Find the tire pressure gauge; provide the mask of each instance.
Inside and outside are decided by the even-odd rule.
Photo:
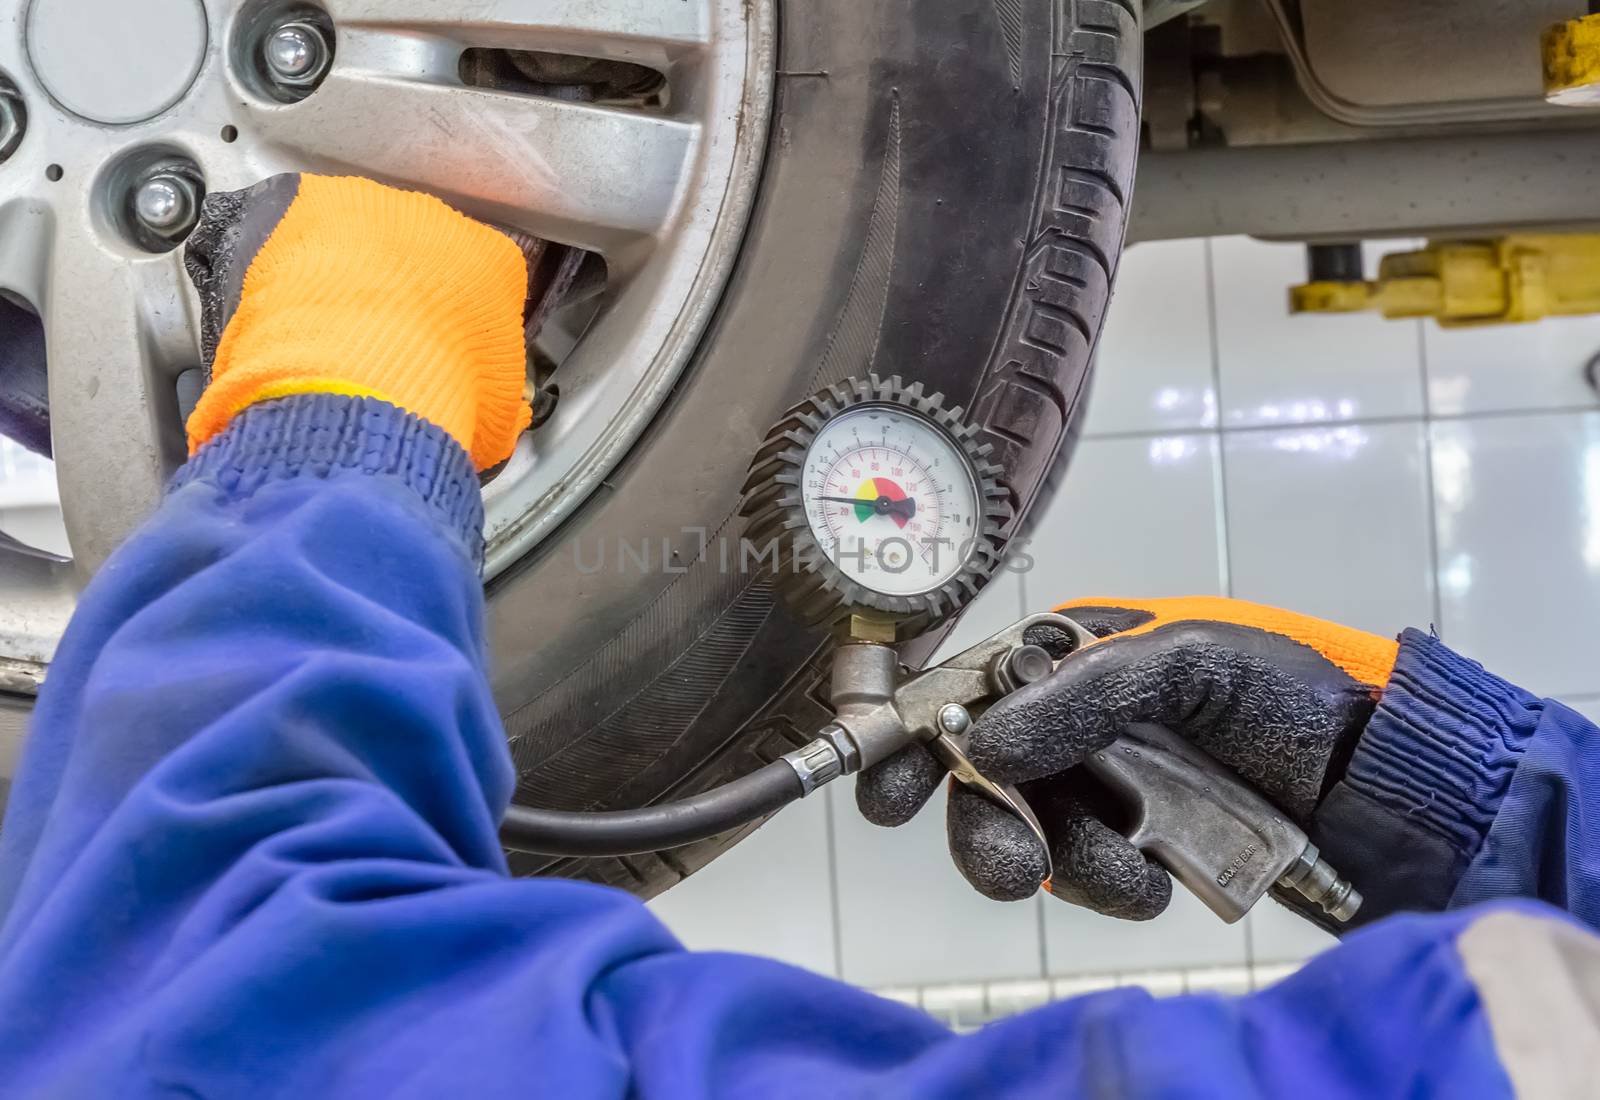
[[[754,461],[744,489],[747,551],[768,568],[781,595],[806,622],[840,628],[859,640],[896,641],[922,632],[959,610],[983,587],[999,563],[1009,511],[998,467],[986,460],[990,447],[975,443],[977,428],[963,420],[961,408],[946,408],[942,394],[926,394],[921,384],[874,377],[837,383],[793,408],[768,434]]]
[[[837,383],[796,406],[767,434],[745,482],[743,563],[752,551],[779,593],[808,622],[828,625],[842,637],[829,656],[828,718],[813,738],[755,771],[706,793],[640,810],[585,814],[512,806],[502,826],[502,839],[520,850],[570,856],[644,853],[701,841],[758,819],[844,775],[863,772],[920,742],[953,777],[1018,817],[1042,850],[1042,887],[1051,890],[1053,840],[1020,790],[987,777],[969,754],[969,731],[995,701],[1044,678],[1095,638],[1082,625],[1059,614],[1030,615],[926,669],[907,668],[892,643],[910,638],[955,613],[981,590],[999,563],[1009,511],[1000,472],[960,412],[917,384],[873,377]],[[1237,920],[1271,889],[1292,890],[1337,921],[1348,921],[1361,904],[1360,894],[1323,859],[1307,835],[1233,773],[1180,736],[1161,726],[1134,725],[1083,763],[1111,792],[1125,800],[1136,828],[1127,841],[1160,862],[1226,921]]]

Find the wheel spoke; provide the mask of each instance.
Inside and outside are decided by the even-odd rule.
[[[704,46],[710,39],[706,7],[697,0],[482,0],[468,5],[430,0],[332,0],[326,7],[339,28],[368,28],[436,35],[470,46],[554,51],[648,62],[667,50]]]
[[[195,357],[187,316],[187,300],[179,291],[177,255],[119,262],[109,260],[78,226],[55,235],[48,291],[42,303],[47,345],[52,442],[65,522],[75,561],[86,571],[96,569],[129,532],[156,508],[166,475],[181,459],[181,442],[175,420],[175,398],[169,375],[176,354]]]
[[[261,136],[318,170],[357,173],[438,193],[475,215],[557,241],[608,254],[665,229],[671,220],[698,140],[698,124],[641,112],[375,74],[341,67],[332,72],[313,98],[291,109],[257,109],[256,125]]]
[[[38,201],[18,198],[0,208],[0,288],[18,295],[36,308],[42,299],[45,291],[54,218],[48,208]]]
[[[29,684],[16,682],[15,661],[31,667],[47,664],[74,608],[77,583],[72,563],[54,561],[34,553],[22,553],[7,545],[0,548],[0,691],[34,690]],[[0,777],[7,773],[0,766]]]

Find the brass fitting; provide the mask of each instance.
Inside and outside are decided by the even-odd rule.
[[[1600,105],[1600,14],[1592,14],[1551,26],[1544,33],[1541,40],[1545,93],[1547,101],[1553,104],[1579,107]]]
[[[841,624],[840,634],[849,641],[892,645],[901,640],[901,624],[891,616],[865,611],[854,611]]]
[[[1495,241],[1432,242],[1424,249],[1384,256],[1375,281],[1316,281],[1290,288],[1290,310],[1294,313],[1320,313],[1377,310],[1390,319],[1432,317],[1443,327],[1526,322],[1546,317],[1600,313],[1600,235],[1588,234],[1512,235]]]

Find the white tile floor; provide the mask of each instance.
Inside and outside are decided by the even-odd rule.
[[[976,639],[1013,616],[1074,596],[1221,593],[1271,602],[1385,633],[1433,624],[1446,641],[1509,677],[1600,719],[1600,674],[1586,626],[1600,618],[1600,403],[1582,381],[1582,365],[1600,349],[1600,318],[1463,333],[1365,316],[1294,318],[1285,313],[1286,287],[1304,276],[1300,247],[1228,239],[1140,245],[1125,258],[1083,441],[1063,488],[1030,533],[1034,569],[992,586],[961,626],[962,639]],[[1269,902],[1230,928],[1185,895],[1158,921],[1143,927],[1116,924],[1046,899],[1007,906],[978,899],[946,862],[939,806],[899,831],[875,830],[856,818],[848,781],[770,825],[727,858],[653,904],[693,945],[755,949],[868,986],[893,987],[956,1020],[1034,998],[1048,976],[1052,995],[1131,980],[1162,988],[1245,988],[1277,975],[1333,941]]]

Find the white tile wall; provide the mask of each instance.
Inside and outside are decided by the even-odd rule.
[[[1600,690],[1600,668],[1595,659],[1592,625],[1600,613],[1600,412],[1559,412],[1510,416],[1495,415],[1436,422],[1431,425],[1432,462],[1438,549],[1441,636],[1446,642],[1508,678],[1544,695],[1577,695]]]
[[[1039,931],[1039,900],[1005,904],[988,901],[972,889],[950,863],[946,848],[942,790],[915,820],[895,830],[871,826],[856,813],[850,780],[827,788],[834,809],[842,978],[863,985],[901,985],[1043,977],[1043,949]]]
[[[983,640],[1017,620],[1025,609],[1022,573],[1007,568],[998,573],[958,621],[934,656],[934,660],[942,660]],[[1020,568],[1025,560],[1020,554],[1011,554],[1011,566]]]
[[[1430,411],[1437,416],[1526,410],[1600,407],[1600,398],[1585,384],[1583,366],[1600,351],[1600,317],[1555,318],[1532,325],[1444,329],[1430,324],[1423,329]]]
[[[766,823],[755,835],[694,876],[691,888],[673,890],[653,901],[653,908],[691,948],[736,951],[769,955],[827,974],[835,971],[837,947],[829,805],[820,794],[791,807]]]
[[[1084,439],[1079,445],[1069,472],[1051,504],[1023,540],[1020,553],[1032,558],[1031,568],[1021,574],[1024,596],[1041,609],[1075,597],[1217,594],[1224,590],[1219,444],[1215,433]]]
[[[1249,958],[1252,963],[1299,963],[1336,944],[1335,937],[1306,922],[1268,898],[1257,905],[1245,918],[1250,943]]]
[[[1150,922],[1137,923],[1108,918],[1053,899],[1042,899],[1045,909],[1046,966],[1052,975],[1162,970],[1239,964],[1247,961],[1247,932],[1244,923],[1224,924],[1182,887],[1174,887],[1172,902],[1165,913]]]
[[[1426,438],[1420,421],[1398,423],[1319,425],[1227,433],[1224,443],[1232,595],[1303,612],[1389,636],[1409,625],[1428,625],[1435,617]]]
[[[1304,277],[1303,249],[1243,239],[1141,245],[1129,252],[1107,328],[1084,439],[1064,483],[1020,547],[1032,568],[1001,578],[969,613],[952,644],[967,644],[1022,613],[1078,596],[1229,594],[1293,608],[1385,634],[1435,624],[1445,640],[1511,678],[1600,720],[1600,675],[1587,625],[1600,620],[1600,402],[1583,381],[1583,365],[1600,350],[1600,318],[1465,332],[1362,316],[1289,317],[1285,288]],[[1009,907],[979,899],[948,865],[941,801],[900,831],[875,830],[856,817],[848,785],[832,787],[832,878],[809,870],[771,940],[748,931],[756,888],[737,906],[689,901],[700,889],[716,900],[739,896],[729,879],[766,883],[764,867],[792,860],[791,835],[775,825],[656,905],[694,943],[754,947],[833,974],[825,934],[801,935],[826,910],[836,910],[836,957],[847,980],[890,987],[963,1025],[1039,995],[1044,977],[1054,998],[1131,981],[1161,990],[1259,988],[1335,941],[1269,901],[1234,926],[1224,925],[1179,888],[1169,913],[1144,926],[1106,920],[1047,898]]]
[[[1216,427],[1217,418],[1215,374],[1213,368],[1207,242],[1197,240],[1143,244],[1129,249],[1123,258],[1111,308],[1099,346],[1099,360],[1118,364],[1118,370],[1098,371],[1085,428],[1088,433],[1167,432]],[[1162,303],[1158,322],[1138,307],[1149,301]]]
[[[1307,278],[1303,247],[1229,237],[1211,242],[1222,422],[1226,428],[1421,416],[1424,407],[1420,369],[1421,324],[1417,322],[1391,322],[1374,314],[1291,316],[1287,311],[1288,287]],[[1367,268],[1375,272],[1378,249],[1368,248]]]

